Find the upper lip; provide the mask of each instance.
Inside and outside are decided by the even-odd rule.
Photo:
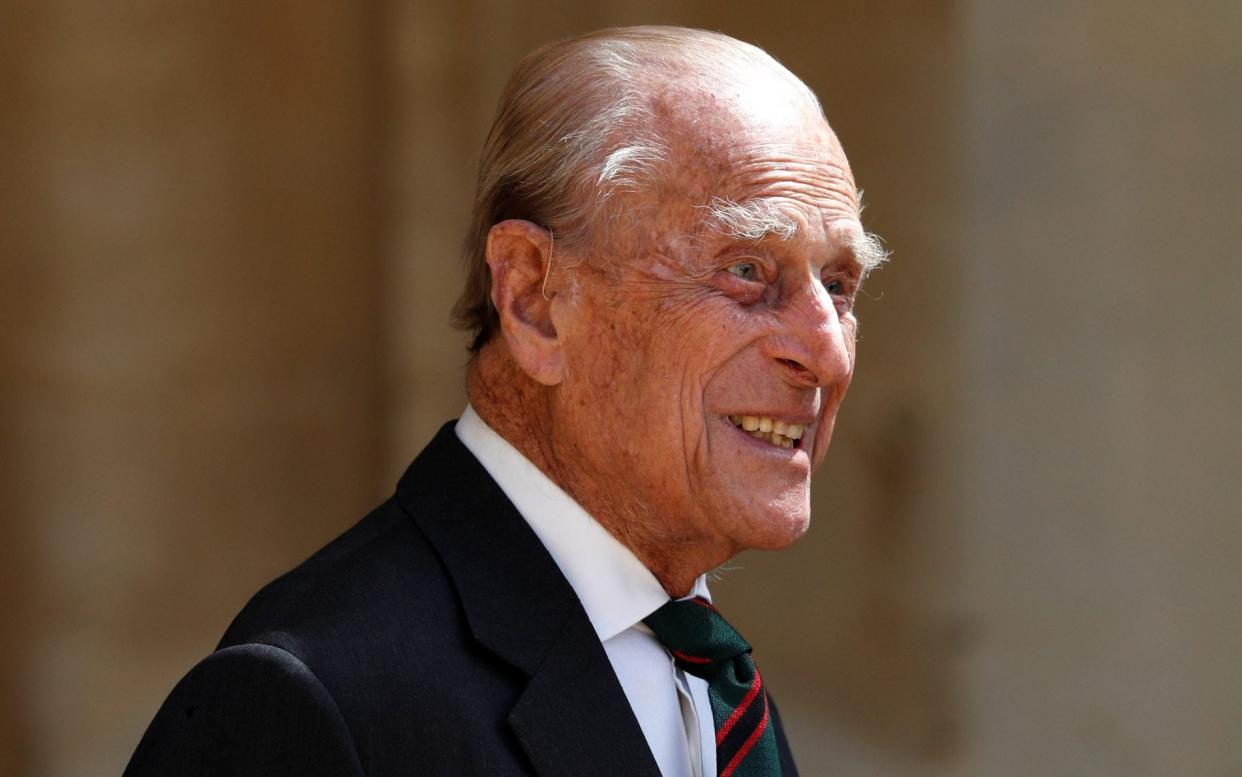
[[[731,416],[751,416],[759,418],[769,418],[785,422],[787,424],[797,424],[806,427],[814,423],[815,419],[814,415],[805,415],[798,412],[764,411],[731,411],[722,415],[727,419]]]

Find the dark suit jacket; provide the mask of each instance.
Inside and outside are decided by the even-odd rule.
[[[461,443],[449,423],[402,476],[395,496],[300,566],[262,589],[234,620],[217,649],[176,685],[141,741],[125,773],[130,777],[150,775],[570,775],[656,776],[657,767],[603,649],[577,597],[543,546],[488,474]],[[777,739],[786,777],[796,773],[778,720]]]

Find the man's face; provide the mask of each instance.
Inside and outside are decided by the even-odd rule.
[[[684,112],[700,116],[678,131],[678,118],[669,118],[674,178],[636,204],[609,231],[605,256],[589,257],[573,270],[572,300],[555,323],[565,345],[566,375],[556,393],[553,438],[558,460],[574,462],[570,479],[592,483],[589,509],[613,511],[644,541],[691,548],[706,542],[730,555],[744,548],[782,548],[801,536],[810,521],[810,476],[827,451],[836,414],[853,373],[856,322],[852,310],[862,271],[851,248],[862,234],[854,183],[842,151],[821,117],[797,106],[693,104],[717,97],[700,92],[680,101]],[[763,214],[794,228],[793,234],[739,237],[709,206],[727,202],[748,206],[751,213],[732,211],[752,227]],[[722,115],[715,124],[700,117]]]

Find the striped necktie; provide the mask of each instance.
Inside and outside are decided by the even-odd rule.
[[[780,777],[780,769],[767,696],[759,673],[750,655],[751,647],[704,598],[695,598],[668,602],[644,620],[673,656],[676,664],[682,670],[706,680],[716,731],[717,777]]]

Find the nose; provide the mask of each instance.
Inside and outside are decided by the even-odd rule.
[[[811,279],[792,295],[780,313],[780,328],[764,342],[766,355],[774,361],[788,383],[800,388],[831,387],[850,379],[853,366],[853,329],[844,323],[832,298],[817,279]]]

